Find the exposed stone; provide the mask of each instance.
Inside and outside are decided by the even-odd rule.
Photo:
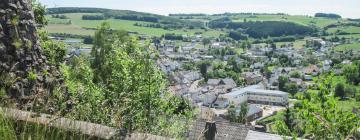
[[[48,87],[65,87],[59,84],[64,82],[60,80],[61,75],[55,67],[51,68],[51,71],[48,71],[50,65],[46,63],[46,58],[43,54],[39,41],[39,38],[36,32],[36,27],[34,23],[34,15],[31,10],[31,0],[1,0],[0,5],[0,75],[10,75],[11,80],[15,80],[9,85],[5,86],[0,83],[0,87],[5,87],[8,94],[8,96],[15,100],[18,108],[23,109],[28,109],[33,108],[32,105],[43,106],[46,108],[47,103],[45,102],[48,95],[52,94],[53,88]],[[36,74],[37,78],[36,80],[30,81],[28,77],[30,73]],[[48,73],[45,78],[43,75],[46,71]],[[19,19],[14,23],[11,19]]]

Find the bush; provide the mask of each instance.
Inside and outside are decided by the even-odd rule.
[[[360,102],[360,94],[356,94],[355,97],[356,101]]]

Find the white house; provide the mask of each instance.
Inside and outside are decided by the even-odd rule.
[[[236,106],[240,105],[245,102],[249,102],[259,104],[279,105],[287,105],[288,103],[288,93],[280,91],[272,90],[265,90],[259,85],[251,85],[253,86],[246,87],[236,91],[234,91],[224,95],[224,97],[228,98],[230,102],[230,103],[234,103]]]

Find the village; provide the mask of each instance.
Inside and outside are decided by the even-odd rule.
[[[314,81],[321,73],[333,71],[335,75],[342,75],[342,67],[335,67],[334,63],[347,65],[353,63],[349,60],[353,56],[359,56],[360,52],[355,50],[346,56],[345,52],[333,51],[337,45],[360,41],[355,39],[351,40],[349,39],[337,42],[333,42],[319,38],[313,37],[306,38],[306,44],[299,48],[294,48],[293,43],[289,43],[277,46],[274,42],[254,44],[242,44],[226,41],[219,41],[219,39],[203,39],[201,35],[197,35],[187,39],[192,41],[179,43],[175,40],[153,40],[151,47],[158,51],[160,57],[157,61],[158,66],[169,79],[169,84],[168,91],[183,99],[186,99],[193,107],[197,109],[199,118],[206,119],[209,110],[216,115],[216,120],[229,121],[229,110],[234,109],[237,115],[241,110],[242,105],[246,104],[246,124],[251,125],[255,130],[266,132],[267,127],[256,123],[285,109],[295,104],[297,95],[309,89],[318,89]],[[69,47],[67,57],[78,56],[82,54],[89,54],[92,48]],[[76,46],[82,42],[71,39],[63,41],[71,46]],[[140,43],[149,38],[145,37],[140,37]],[[332,62],[337,59],[340,62]]]

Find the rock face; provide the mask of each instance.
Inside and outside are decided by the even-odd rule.
[[[36,32],[36,26],[34,22],[34,16],[32,12],[31,0],[1,0],[0,5],[0,88],[4,89],[10,99],[12,99],[18,108],[28,110],[36,106],[44,106],[48,104],[47,97],[54,91],[55,87],[58,87],[63,84],[60,77],[61,75],[57,69],[47,64],[46,59],[39,44],[39,38]]]

